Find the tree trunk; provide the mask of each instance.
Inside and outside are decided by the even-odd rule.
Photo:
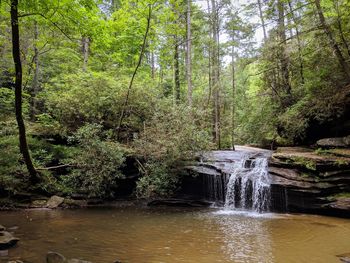
[[[235,62],[234,55],[235,57],[234,38],[234,34],[233,32],[232,39],[232,52],[231,56],[232,70],[232,103],[231,108],[232,106],[231,127],[231,133],[232,139],[231,137],[232,150],[235,150],[235,131],[234,133],[235,125]]]
[[[219,31],[218,11],[217,9],[216,0],[211,0],[212,4],[212,23],[213,41],[214,45],[212,55],[212,70],[213,68],[212,78],[214,106],[213,108],[214,134],[213,132],[214,137],[214,141],[218,149],[222,148],[221,147],[220,130],[220,104],[219,100],[220,96],[219,75]]]
[[[179,60],[179,50],[178,41],[177,37],[175,37],[175,41],[174,58],[174,75],[175,91],[174,89],[175,95],[175,100],[176,104],[179,104],[180,100],[180,79]]]
[[[315,0],[315,4],[321,25],[327,36],[329,40],[331,47],[336,55],[339,63],[344,73],[345,73],[347,82],[350,82],[350,69],[341,51],[339,46],[336,41],[327,23],[326,23],[324,15],[320,4],[320,0]]]
[[[208,91],[207,108],[209,105],[211,100],[212,90],[212,63],[211,59],[212,53],[212,45],[211,41],[210,41],[208,45]],[[212,23],[212,16],[210,4],[209,0],[207,0],[207,5],[209,17],[209,25],[213,24]],[[209,26],[209,38],[211,39],[212,37],[212,26]]]
[[[191,56],[192,52],[191,47],[192,43],[191,38],[192,38],[191,29],[191,0],[187,0],[187,39],[186,44],[187,42],[186,57],[186,66],[187,72],[186,76],[187,76],[188,96],[188,104],[191,109],[193,102],[192,94],[193,92],[192,81],[192,61]]]
[[[350,48],[348,43],[345,37],[341,21],[341,18],[342,14],[340,12],[338,0],[335,0],[334,3],[335,8],[337,13],[337,23],[341,39],[345,48],[347,51],[349,57],[350,59]]]
[[[31,96],[31,102],[30,117],[33,122],[35,120],[35,116],[37,112],[37,103],[36,96],[38,92],[39,86],[39,51],[37,45],[38,38],[39,36],[39,32],[37,23],[35,20],[34,25],[34,69],[35,67],[32,85]]]
[[[152,51],[151,54],[151,76],[154,81],[155,78],[155,58],[154,51]]]
[[[259,15],[260,17],[262,27],[263,31],[264,40],[266,43],[267,38],[267,34],[265,22],[262,9],[262,5],[261,0],[256,1],[258,2]]]
[[[303,84],[305,83],[304,72],[304,66],[302,53],[302,49],[300,37],[299,29],[296,18],[294,14],[293,8],[292,5],[291,0],[288,0],[288,4],[290,11],[291,17],[293,21],[295,30],[296,30],[296,34],[298,49],[299,68],[300,75],[301,79],[301,83]]]
[[[89,45],[90,39],[88,37],[84,36],[83,35],[82,42],[83,59],[83,71],[86,72],[87,68],[88,59],[89,57]]]
[[[278,0],[277,6],[278,12],[278,32],[280,43],[281,43],[279,49],[280,53],[279,56],[281,67],[281,82],[282,88],[285,92],[286,97],[283,102],[284,106],[288,106],[290,105],[291,97],[291,87],[289,79],[289,60],[286,54],[286,38],[284,17],[284,4],[283,0]]]
[[[19,134],[19,146],[25,163],[30,176],[30,182],[34,184],[38,182],[38,175],[35,169],[31,159],[27,142],[26,137],[26,133],[25,126],[22,114],[22,67],[20,53],[19,31],[18,10],[18,0],[11,0],[11,17],[12,39],[12,50],[16,76],[15,77],[15,110],[16,118],[18,126]]]
[[[134,80],[136,76],[138,70],[141,65],[141,64],[145,49],[150,26],[152,11],[152,7],[150,4],[148,13],[146,31],[143,38],[143,43],[141,48],[139,57],[138,62],[136,66],[130,81],[125,99],[124,103],[122,106],[122,108],[118,124],[117,131],[117,138],[119,139],[120,132],[123,120],[124,120],[125,114],[126,109],[128,105],[130,93],[133,85]]]

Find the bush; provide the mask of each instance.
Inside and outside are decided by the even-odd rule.
[[[151,119],[147,123],[139,138],[134,143],[134,149],[144,161],[144,165],[140,165],[140,170],[143,175],[137,184],[137,195],[140,197],[164,196],[171,195],[176,188],[179,181],[177,170],[184,162],[192,159],[202,151],[209,150],[212,146],[210,134],[201,118],[204,114],[201,112],[193,112],[184,105],[174,106],[171,101],[166,100],[159,105]]]
[[[73,167],[71,175],[62,177],[66,184],[77,190],[78,189],[87,192],[90,196],[99,197],[109,197],[113,196],[113,189],[117,183],[117,179],[124,177],[119,168],[123,165],[125,160],[124,156],[124,152],[120,145],[108,139],[104,140],[100,139],[104,136],[100,125],[92,124],[87,124],[78,130],[71,139],[72,142],[78,142],[78,150],[75,156],[69,160]]]

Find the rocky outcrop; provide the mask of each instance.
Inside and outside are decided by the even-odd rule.
[[[62,203],[63,205],[64,199],[65,198],[57,196],[53,196],[47,201],[46,205],[48,209],[49,208],[51,209],[58,208]]]
[[[335,155],[329,152],[316,151],[307,148],[291,147],[277,148],[277,152],[272,155],[269,165],[269,170],[272,180],[272,207],[279,211],[308,212],[336,215],[350,217],[350,158],[348,157]]]
[[[317,144],[317,146],[324,148],[334,148],[339,147],[343,148],[350,147],[350,134],[349,136],[343,137],[326,138],[318,140],[316,144]]]
[[[332,215],[346,217],[350,217],[350,149],[345,148],[339,149],[313,150],[313,149],[297,147],[283,147],[274,152],[269,159],[269,172],[271,179],[271,205],[270,210],[278,212],[303,212]],[[228,151],[215,151],[202,156],[198,163],[190,165],[186,167],[189,172],[193,177],[188,176],[184,178],[181,192],[178,197],[188,196],[194,200],[215,200],[217,203],[225,200],[225,193],[220,196],[211,196],[210,189],[214,187],[216,188],[215,192],[224,193],[228,177],[232,172],[235,162],[239,160],[242,156],[242,151],[248,152],[250,159],[271,154],[271,152],[247,147],[239,147],[238,152]]]
[[[7,250],[7,249],[12,247],[16,245],[19,240],[19,239],[13,236],[10,232],[4,231],[0,231],[0,250]]]

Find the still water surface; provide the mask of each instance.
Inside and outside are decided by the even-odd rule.
[[[208,263],[217,262],[259,262],[268,263],[276,262],[285,263],[294,262],[298,263],[305,262],[325,263],[340,262],[336,255],[350,252],[350,220],[320,216],[302,215],[257,214],[214,209],[142,208],[129,207],[114,209],[50,210],[31,210],[15,212],[0,212],[0,223],[8,227],[17,226],[16,235],[21,239],[17,246],[9,251],[11,257],[19,257],[31,263],[44,263],[47,251],[54,251],[59,252],[70,258],[80,258],[93,261],[95,263],[111,263],[116,260],[133,263],[164,262]],[[0,258],[0,263],[5,260]]]

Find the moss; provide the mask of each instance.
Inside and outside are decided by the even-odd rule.
[[[335,194],[328,197],[327,198],[328,200],[333,201],[339,199],[346,198],[350,198],[350,192],[340,192],[342,193]]]
[[[316,171],[316,161],[311,160],[303,157],[297,156],[291,158],[292,162],[293,163],[297,165],[301,166],[309,170]]]
[[[317,155],[327,156],[328,155],[330,157],[350,157],[350,149],[334,148],[336,149],[325,149],[319,148],[314,151]]]
[[[337,159],[335,162],[335,163],[338,167],[342,167],[343,166],[349,165],[349,161],[344,159]]]

